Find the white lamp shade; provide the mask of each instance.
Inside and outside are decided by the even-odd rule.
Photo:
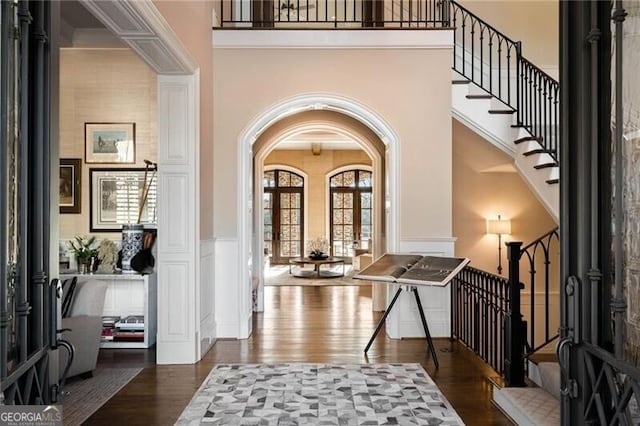
[[[511,220],[503,220],[497,219],[499,220],[487,220],[487,234],[511,234]]]

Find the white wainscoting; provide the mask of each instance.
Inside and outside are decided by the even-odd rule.
[[[449,337],[451,326],[450,320],[451,304],[449,287],[419,287],[418,291],[429,328],[432,337]],[[392,338],[425,337],[413,292],[403,291],[387,319],[387,334]],[[432,237],[430,238],[410,238],[400,239],[398,253],[417,254],[436,256],[454,256],[455,237]],[[387,298],[390,302],[397,289],[398,285],[389,285]]]
[[[215,240],[210,240],[200,240],[200,341],[199,339],[200,348],[199,352],[201,358],[215,343],[217,330],[215,318],[215,252]]]
[[[238,286],[240,281],[238,275],[238,262],[239,242],[237,238],[215,238],[215,319],[217,330],[217,338],[238,338],[240,334],[240,314],[239,291]]]

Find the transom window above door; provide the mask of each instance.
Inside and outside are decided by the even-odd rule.
[[[263,181],[263,210],[264,232],[264,251],[273,264],[287,263],[290,258],[302,256],[304,247],[303,243],[304,239],[303,231],[304,215],[303,207],[304,185],[304,178],[298,174],[290,171],[277,169],[264,172]]]
[[[365,170],[355,169],[338,173],[330,177],[330,223],[331,249],[334,256],[348,257],[356,255],[356,249],[370,250],[373,232],[372,172]]]

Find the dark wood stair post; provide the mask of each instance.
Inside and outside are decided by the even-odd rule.
[[[526,338],[526,322],[522,320],[521,307],[521,290],[523,286],[519,278],[519,262],[521,255],[522,242],[507,242],[507,251],[509,271],[509,288],[508,311],[505,316],[504,339],[505,356],[504,369],[504,377],[506,386],[511,387],[521,387],[525,386],[524,377],[524,353]]]

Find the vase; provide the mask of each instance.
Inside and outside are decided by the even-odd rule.
[[[324,260],[328,258],[329,256],[326,254],[323,253],[319,254],[309,255],[309,258],[312,260]]]
[[[143,248],[143,234],[144,230],[142,224],[124,224],[122,230],[122,273],[138,273],[131,266],[131,259]]]
[[[90,273],[90,259],[88,258],[77,258],[77,264],[78,274],[86,274]]]

